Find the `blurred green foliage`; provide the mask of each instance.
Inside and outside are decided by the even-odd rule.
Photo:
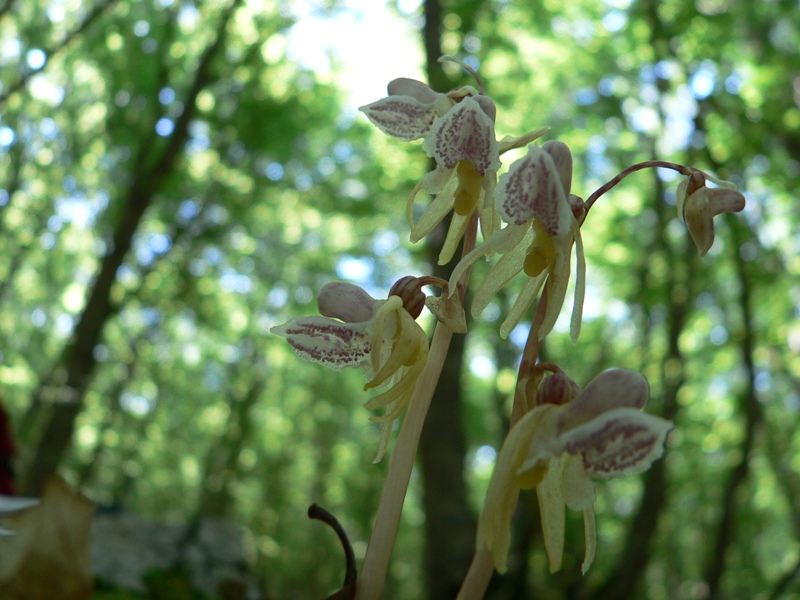
[[[638,172],[598,202],[583,228],[589,267],[586,322],[577,348],[559,324],[544,353],[581,384],[611,365],[641,369],[651,383],[651,410],[676,420],[664,461],[664,495],[638,598],[706,598],[722,524],[731,537],[722,547],[721,595],[730,598],[800,597],[800,437],[799,210],[796,181],[800,173],[800,19],[797,2],[728,0],[513,3],[500,1],[444,4],[443,50],[474,61],[498,107],[498,136],[547,126],[571,147],[577,163],[573,192],[585,197],[625,166],[658,157],[714,171],[748,191],[746,212],[717,222],[717,242],[702,261],[674,213],[676,180],[670,173]],[[110,293],[114,309],[93,352],[97,363],[61,472],[91,498],[161,520],[186,520],[209,508],[244,525],[255,572],[269,598],[321,597],[340,586],[343,562],[334,536],[305,517],[308,504],[316,501],[340,517],[362,557],[387,464],[372,465],[378,429],[368,421],[360,373],[332,373],[299,360],[268,328],[296,315],[316,313],[315,295],[322,283],[349,275],[379,296],[400,276],[431,269],[408,243],[403,205],[427,165],[418,147],[388,140],[345,107],[343,91],[284,54],[293,23],[289,1],[243,1],[226,25],[227,37],[197,98],[180,155],[158,186]],[[38,383],[48,378],[72,332],[120,216],[129,187],[169,145],[205,48],[214,40],[226,3],[154,0],[84,3],[68,0],[7,0],[0,18],[0,396],[20,423]],[[477,513],[504,432],[521,337],[500,340],[496,330],[513,294],[493,302],[468,334],[465,429],[470,445],[466,469]],[[617,572],[644,489],[642,477],[603,484],[598,501],[598,558],[585,580],[576,575],[583,551],[582,524],[570,514],[564,573],[548,575],[540,538],[534,540],[525,590],[542,598],[590,597]],[[422,597],[421,489],[412,479],[386,598]],[[20,433],[22,469],[38,442],[36,425]],[[418,22],[421,9],[402,4],[396,17]],[[454,85],[468,82],[466,76],[446,66]],[[388,40],[375,54],[402,52]],[[382,80],[414,74],[378,72]]]

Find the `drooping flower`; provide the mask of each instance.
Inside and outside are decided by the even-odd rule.
[[[698,171],[694,171],[679,184],[677,195],[677,209],[679,218],[686,223],[688,229],[701,257],[705,255],[714,243],[714,217],[723,213],[733,213],[741,211],[745,206],[745,196],[737,190],[735,184],[708,176]],[[720,187],[714,188],[707,188],[706,183],[706,176]]]
[[[596,377],[582,390],[556,367],[555,373],[543,380],[533,401],[533,408],[513,427],[500,450],[479,521],[477,543],[479,548],[488,548],[492,553],[497,571],[505,572],[510,540],[510,524],[520,489],[537,488],[545,545],[552,572],[560,568],[563,554],[565,507],[584,512],[586,553],[582,569],[586,573],[594,557],[596,543],[594,522],[595,478],[605,479],[636,474],[645,470],[662,455],[666,435],[672,428],[671,422],[641,411],[649,397],[649,387],[645,378],[637,372],[619,369],[605,371]]]
[[[507,173],[501,176],[494,195],[496,208],[508,225],[462,259],[453,272],[451,283],[458,280],[466,269],[480,257],[496,252],[503,255],[491,269],[477,290],[472,305],[472,313],[475,317],[482,312],[499,289],[523,270],[527,278],[500,330],[501,336],[506,337],[519,322],[546,282],[547,308],[539,333],[540,340],[550,332],[559,314],[565,298],[570,275],[571,246],[576,246],[577,264],[577,277],[571,327],[572,340],[576,340],[579,335],[585,286],[585,259],[579,224],[574,215],[570,199],[572,172],[572,158],[568,147],[563,142],[549,141],[541,147],[531,145],[527,155],[513,164]],[[574,196],[577,211],[583,203]]]
[[[363,368],[368,380],[363,389],[386,388],[382,392],[364,404],[368,410],[384,409],[384,414],[370,419],[382,424],[379,448],[375,461],[379,461],[385,452],[393,422],[402,414],[411,398],[417,380],[424,367],[428,353],[428,341],[424,331],[415,321],[426,299],[418,287],[409,293],[409,286],[393,288],[387,300],[376,300],[358,286],[344,282],[332,282],[322,287],[318,295],[318,307],[321,315],[295,318],[282,325],[271,328],[271,332],[284,338],[301,358],[324,365],[335,370],[351,367]]]

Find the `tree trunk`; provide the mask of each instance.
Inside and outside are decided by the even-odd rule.
[[[466,444],[462,423],[462,406],[461,379],[464,356],[465,336],[454,334],[444,367],[432,400],[420,440],[420,457],[424,489],[423,503],[425,511],[425,569],[428,599],[433,600],[452,600],[457,594],[470,563],[474,550],[475,518],[469,508],[463,472],[466,459]],[[436,91],[446,91],[449,85],[437,61],[441,53],[441,7],[438,0],[426,0],[424,38],[426,53],[428,81]],[[448,279],[453,266],[442,267],[438,265],[438,257],[445,235],[447,223],[443,223],[429,238],[428,256],[436,276]]]
[[[188,135],[189,124],[196,111],[196,97],[211,80],[210,64],[223,44],[227,22],[241,0],[235,1],[223,15],[216,39],[205,51],[198,66],[193,84],[184,101],[185,110],[176,121],[174,131],[160,158],[149,167],[134,173],[133,182],[122,208],[110,251],[104,258],[72,337],[64,349],[52,376],[41,382],[35,391],[23,427],[23,433],[29,429],[46,402],[50,409],[31,463],[23,475],[22,491],[27,495],[39,495],[45,478],[56,471],[71,441],[76,419],[83,407],[83,398],[91,382],[97,362],[93,350],[100,340],[105,325],[114,312],[111,299],[111,291],[118,270],[131,246],[133,237],[146,210],[150,206],[159,187],[170,174],[183,151]],[[147,161],[137,161],[138,166]]]

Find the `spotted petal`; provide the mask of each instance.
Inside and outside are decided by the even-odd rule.
[[[496,172],[499,168],[499,148],[495,136],[493,122],[475,99],[467,97],[434,123],[423,145],[429,156],[435,158],[438,169],[453,169],[461,160],[467,160],[472,163],[478,174],[483,175],[491,171]]]
[[[360,323],[346,323],[323,317],[308,316],[296,318],[282,325],[271,328],[271,332],[285,338],[299,356],[303,359],[321,364],[335,370],[340,370],[347,367],[358,367],[368,364],[371,344],[371,321]]]
[[[537,146],[531,145],[526,156],[512,164],[508,172],[501,176],[495,191],[495,201],[497,210],[506,221],[516,225],[520,225],[534,218],[539,219],[548,235],[555,236],[565,234],[571,230],[572,215],[558,169],[549,153]]]
[[[661,418],[630,408],[618,408],[604,413],[588,422],[561,435],[559,439],[564,445],[564,449],[571,454],[581,454],[587,475],[604,479],[635,474],[648,469],[652,463],[663,454],[664,442],[667,434],[673,427],[672,423]]]
[[[410,141],[424,137],[429,131],[432,125],[437,118],[437,114],[432,103],[424,103],[412,96],[394,95],[377,101],[359,108],[381,131],[403,141]]]

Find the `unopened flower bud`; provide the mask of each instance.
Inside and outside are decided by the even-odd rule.
[[[422,309],[425,305],[426,296],[422,291],[422,285],[418,277],[411,276],[405,276],[398,280],[392,287],[389,292],[389,296],[397,296],[402,299],[404,308],[415,320],[421,313]]]
[[[537,398],[537,405],[548,404],[562,405],[567,403],[576,397],[580,390],[576,383],[570,379],[567,375],[562,372],[557,372],[543,380],[540,386]]]

